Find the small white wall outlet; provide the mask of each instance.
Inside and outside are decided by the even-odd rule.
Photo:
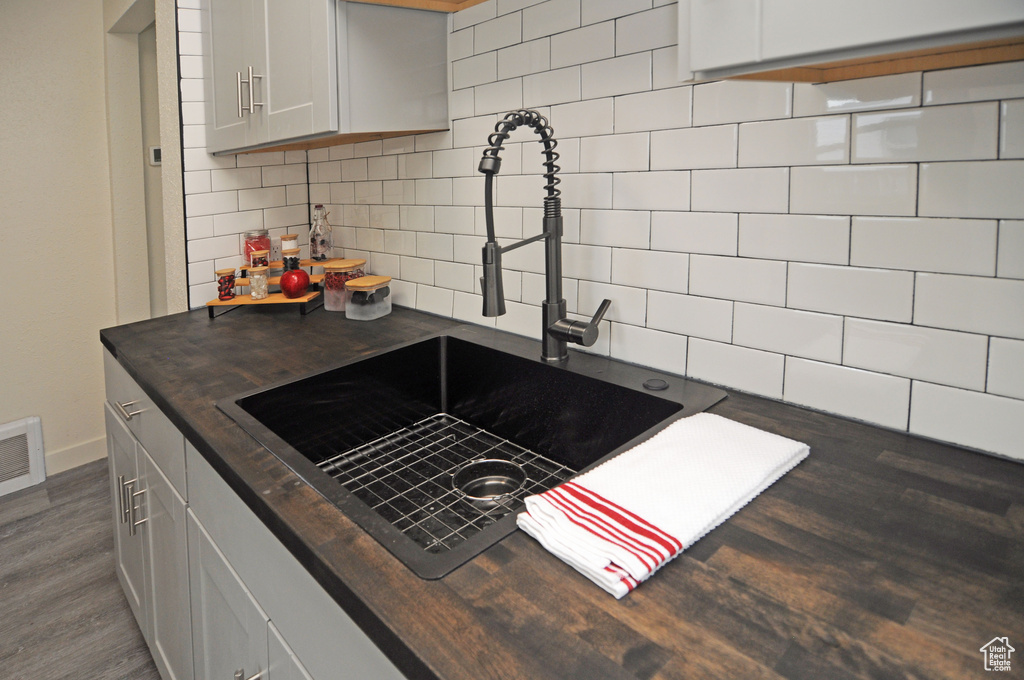
[[[269,257],[272,260],[278,261],[282,260],[282,254],[281,237],[271,237],[271,245]]]

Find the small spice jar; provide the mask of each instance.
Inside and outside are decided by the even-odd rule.
[[[298,241],[298,234],[286,234],[281,237],[281,243],[282,251],[299,248]]]
[[[250,253],[250,265],[253,267],[265,267],[269,266],[269,249],[263,250],[255,250]]]
[[[249,270],[249,279],[250,296],[252,300],[259,300],[266,299],[269,293],[268,266],[256,266]]]
[[[283,265],[284,271],[294,270],[299,269],[300,255],[300,250],[297,248],[290,248],[288,249],[282,249]]]
[[[271,240],[266,229],[245,231],[243,235],[244,242],[242,256],[247,263],[252,264],[251,253],[254,251],[266,250],[268,253],[271,248]]]
[[[344,259],[327,262],[324,266],[324,308],[328,311],[345,311],[348,298],[350,294],[345,285],[350,280],[364,277],[364,271],[365,259]]]
[[[350,293],[345,310],[347,319],[358,320],[372,320],[385,316],[391,312],[392,304],[390,289],[391,276],[365,276],[345,282],[346,288]]]
[[[218,299],[222,301],[232,300],[235,296],[234,290],[235,282],[235,268],[216,269],[215,274],[217,276],[218,290]]]

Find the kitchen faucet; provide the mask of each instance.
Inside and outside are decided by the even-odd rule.
[[[566,302],[562,295],[561,244],[563,229],[559,183],[556,146],[552,128],[545,117],[533,110],[519,110],[507,113],[495,127],[495,132],[488,136],[488,146],[484,151],[478,170],[485,174],[485,211],[487,240],[483,248],[483,276],[481,280],[484,317],[502,316],[506,311],[502,283],[501,254],[540,240],[545,240],[545,273],[546,297],[542,304],[542,360],[550,362],[560,362],[568,359],[567,342],[589,347],[596,342],[599,332],[598,325],[612,301],[604,299],[590,322],[568,320],[566,309]],[[543,228],[542,233],[507,246],[499,246],[495,239],[493,209],[493,178],[500,170],[502,144],[518,126],[531,126],[539,136],[544,149],[545,185]]]

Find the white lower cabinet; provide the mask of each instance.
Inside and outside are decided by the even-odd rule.
[[[105,353],[107,400],[105,411],[117,575],[163,680],[367,680],[400,680],[404,677],[164,415],[109,353]]]

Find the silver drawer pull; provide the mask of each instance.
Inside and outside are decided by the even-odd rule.
[[[248,678],[245,677],[244,669],[239,669],[235,672],[233,680],[259,680],[262,676],[262,671],[256,673]]]
[[[127,408],[139,403],[141,400],[134,400],[122,403],[115,400],[114,404],[117,409],[125,420],[128,421],[134,416],[142,413],[144,409],[140,409],[128,412]]]
[[[138,497],[146,493],[146,489],[134,491],[131,482],[127,487],[129,490],[126,499],[129,504],[128,510],[129,512],[128,522],[129,526],[129,536],[136,536],[136,527],[147,522],[149,518],[144,518],[140,520],[135,520],[135,512],[142,509],[137,507],[134,500]]]
[[[119,521],[123,524],[128,521],[127,506],[125,502],[125,485],[126,481],[124,475],[119,475],[117,479],[118,481],[118,503]]]

